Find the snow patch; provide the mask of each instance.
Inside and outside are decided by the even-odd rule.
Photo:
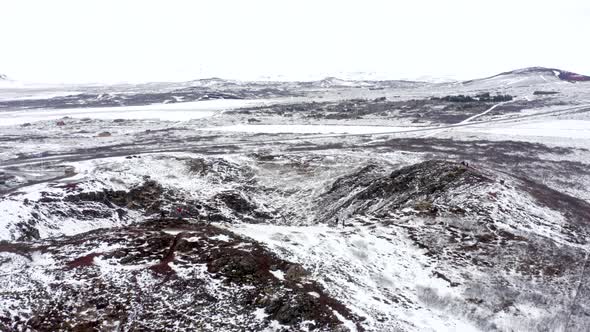
[[[232,238],[224,234],[220,234],[215,236],[214,236],[209,239],[211,239],[219,241],[228,242],[232,241]]]
[[[316,298],[320,298],[320,294],[316,292],[308,292],[308,294]]]
[[[179,229],[162,229],[163,232],[171,235],[175,236],[181,233],[186,231],[187,230]]]
[[[270,270],[269,272],[276,278],[282,281],[284,281],[285,280],[284,273],[283,271],[279,270]]]
[[[257,308],[253,313],[256,320],[262,321],[268,317],[269,315],[266,313],[264,308]]]

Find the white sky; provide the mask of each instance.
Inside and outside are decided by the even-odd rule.
[[[378,78],[418,78],[424,76],[464,79],[490,75],[517,68],[540,65],[590,74],[590,0],[500,0],[490,1],[468,0],[356,1],[300,0],[173,1],[119,0],[82,1],[78,0],[1,0],[0,5],[0,72],[18,80],[51,83],[185,80],[214,76],[239,79],[258,79],[268,75],[273,78],[306,79],[355,72],[375,72]]]

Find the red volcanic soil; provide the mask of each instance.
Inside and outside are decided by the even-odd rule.
[[[171,246],[167,253],[158,264],[152,266],[150,269],[156,273],[163,274],[174,273],[174,270],[170,267],[169,263],[173,261],[175,256],[175,251],[179,241],[185,234],[181,232],[181,233],[177,234],[172,242]]]
[[[94,256],[95,257],[99,256],[102,254],[100,253],[92,253],[78,258],[66,264],[69,269],[72,269],[80,267],[85,267],[93,265]]]

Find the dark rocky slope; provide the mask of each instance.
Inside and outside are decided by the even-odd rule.
[[[122,228],[104,229],[69,237],[62,237],[29,243],[0,243],[3,271],[9,273],[22,269],[22,273],[0,276],[0,298],[11,303],[11,311],[0,312],[0,329],[4,331],[90,331],[123,330],[159,331],[165,330],[186,331],[258,331],[274,326],[282,326],[283,330],[346,331],[337,315],[358,323],[359,319],[337,300],[331,297],[315,282],[309,278],[301,266],[280,259],[255,242],[214,226],[167,219],[162,219]]]

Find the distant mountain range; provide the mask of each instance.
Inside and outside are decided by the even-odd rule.
[[[327,88],[332,87],[357,87],[365,85],[369,86],[376,82],[395,82],[418,83],[428,83],[441,84],[459,82],[446,78],[437,78],[433,76],[422,76],[413,80],[399,79],[388,79],[376,78],[380,76],[359,73],[355,73],[355,75],[349,75],[345,78],[330,76],[320,80],[298,81],[293,81],[301,83],[310,83],[315,86]],[[561,69],[541,67],[528,67],[501,73],[493,76],[462,81],[462,83],[468,83],[498,78],[498,79],[510,77],[515,78],[523,78],[527,76],[542,76],[544,81],[548,80],[554,77],[562,81],[575,82],[590,81],[590,77]],[[198,79],[193,81],[195,84],[209,86],[218,85],[237,84],[240,80],[228,80],[215,77],[213,78]],[[275,80],[269,79],[268,82],[272,82],[276,84],[289,81],[288,79],[280,80]],[[263,80],[258,82],[267,82]]]
[[[480,78],[462,81],[457,81],[446,78],[439,78],[432,76],[422,76],[413,80],[401,79],[385,79],[383,75],[379,76],[373,73],[354,73],[354,75],[344,75],[344,78],[330,76],[319,80],[290,80],[284,77],[280,80],[271,79],[251,81],[243,81],[235,79],[225,79],[217,77],[205,78],[197,79],[185,82],[195,86],[207,87],[238,86],[245,83],[263,83],[267,85],[271,83],[275,85],[283,83],[305,83],[314,86],[326,88],[335,87],[349,87],[372,86],[376,82],[384,83],[389,82],[397,84],[403,83],[424,84],[428,83],[435,84],[457,83],[468,84],[472,83],[493,80],[512,79],[516,80],[535,77],[543,82],[551,80],[555,81],[578,82],[590,82],[590,76],[580,74],[560,69],[543,67],[529,67],[505,72],[484,78]],[[5,74],[0,74],[0,81],[29,85],[33,83],[20,82],[10,79]]]

